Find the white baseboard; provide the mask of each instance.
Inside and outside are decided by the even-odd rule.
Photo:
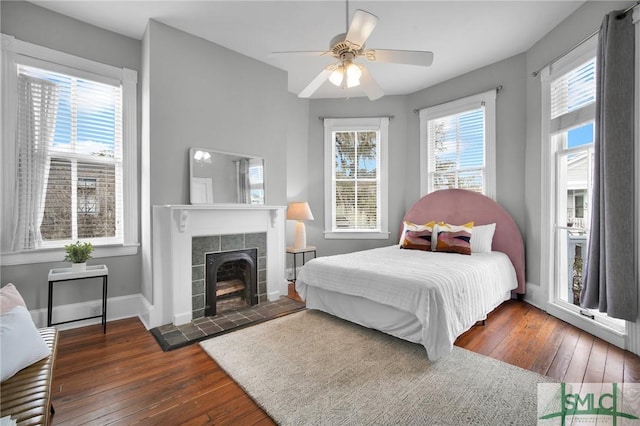
[[[177,325],[181,325],[189,323],[193,318],[192,313],[190,310],[189,312],[176,314],[173,317],[173,324]]]
[[[281,296],[283,296],[280,291],[276,291],[267,294],[267,299],[270,301],[274,301],[278,300]],[[286,294],[285,295],[286,297]]]
[[[524,296],[524,301],[546,312],[547,301],[547,295],[545,290],[539,285],[528,282],[526,284],[526,292]]]
[[[143,295],[139,295],[141,300],[141,311],[139,315],[139,318],[147,330],[154,328],[151,326],[153,315],[154,317],[154,312],[155,308]]]
[[[144,298],[139,294],[107,298],[107,321],[111,321],[138,316],[139,317],[143,316],[146,310],[143,301]],[[102,303],[101,299],[78,303],[55,306],[53,308],[52,321],[55,323],[67,321],[101,314]],[[95,318],[91,319],[56,325],[59,330],[71,329],[101,323],[101,318]],[[46,327],[47,323],[47,309],[40,309],[30,311],[33,320],[37,327]]]

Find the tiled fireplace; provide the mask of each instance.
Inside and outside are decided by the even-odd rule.
[[[168,324],[181,325],[205,315],[206,298],[205,283],[207,253],[257,248],[255,301],[276,300],[281,296],[287,295],[287,283],[285,279],[285,206],[245,205],[169,205],[153,207],[153,254],[152,258],[153,284],[153,305],[149,315],[149,327],[155,327]]]
[[[205,290],[205,297],[204,316],[215,316],[220,313],[255,305],[258,303],[257,294],[257,248],[252,248],[210,253],[206,254]]]
[[[212,316],[229,308],[235,309],[243,305],[250,306],[267,300],[267,256],[266,249],[267,233],[251,233],[192,237],[192,312],[193,318],[199,318],[205,316]],[[217,288],[222,286],[226,288]]]

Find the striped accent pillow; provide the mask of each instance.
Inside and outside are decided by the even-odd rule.
[[[405,221],[400,243],[400,248],[411,249],[415,249],[428,251],[432,251],[432,236],[435,224],[435,220],[423,225],[418,225]]]
[[[463,225],[453,225],[445,223],[440,223],[436,225],[437,244],[436,245],[435,251],[443,252],[456,253],[470,255],[471,253],[471,245],[470,243],[474,222],[469,222]]]

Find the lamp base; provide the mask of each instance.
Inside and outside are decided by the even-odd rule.
[[[306,232],[305,225],[303,221],[297,221],[295,228],[295,234],[294,249],[301,249],[306,247]]]

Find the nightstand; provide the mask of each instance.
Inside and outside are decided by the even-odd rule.
[[[72,272],[71,268],[66,268],[50,269],[48,277],[48,284],[49,288],[48,295],[48,308],[47,327],[55,325],[95,318],[102,318],[103,333],[106,333],[107,301],[107,291],[108,269],[106,265],[92,265],[86,267],[86,271]],[[82,318],[55,323],[52,322],[53,296],[54,283],[57,282],[91,278],[102,277],[102,283],[103,287],[102,296],[102,313],[98,315]]]
[[[286,247],[286,254],[293,254],[293,268],[294,276],[292,282],[296,282],[297,272],[297,256],[302,253],[302,265],[306,264],[306,253],[313,253],[313,258],[316,258],[317,254],[316,251],[316,247],[312,246],[308,246],[306,247],[297,249],[293,247]]]

